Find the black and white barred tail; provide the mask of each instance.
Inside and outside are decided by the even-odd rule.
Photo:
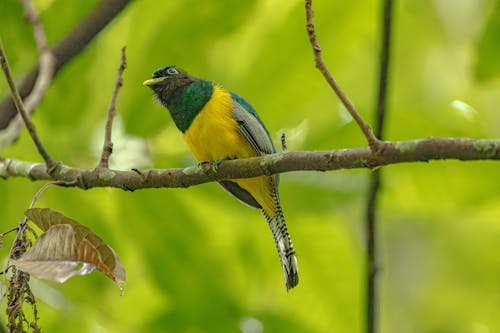
[[[295,251],[290,237],[287,228],[284,216],[278,201],[275,216],[269,216],[263,211],[274,238],[284,275],[287,291],[297,285],[299,281],[298,271],[298,265]]]

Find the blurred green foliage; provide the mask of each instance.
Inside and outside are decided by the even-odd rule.
[[[97,273],[59,285],[33,279],[33,288],[39,299],[40,326],[47,332],[206,332],[348,332],[363,332],[364,278],[363,214],[369,170],[327,172],[298,172],[281,175],[282,202],[299,259],[301,283],[287,294],[270,232],[259,212],[241,205],[213,183],[186,189],[143,190],[131,193],[113,189],[47,189],[36,206],[56,209],[92,228],[118,252],[129,275],[123,298],[115,284]],[[96,165],[105,116],[119,62],[120,48],[126,44],[128,65],[117,107],[123,126],[115,141],[118,148],[112,160],[115,168],[146,167],[180,167],[194,163],[168,115],[141,84],[158,67],[175,63],[196,76],[209,78],[244,96],[254,105],[277,142],[282,131],[289,135],[288,148],[314,150],[365,146],[365,142],[358,128],[347,116],[315,67],[306,34],[303,4],[300,0],[212,1],[170,1],[136,0],[56,77],[34,117],[44,143],[55,159],[83,168]],[[445,161],[385,167],[379,214],[380,270],[380,332],[487,333],[500,331],[500,258],[497,253],[500,240],[500,195],[498,163]],[[499,0],[402,0],[396,2],[387,139],[400,140],[433,136],[498,137],[500,89],[498,53],[500,49]],[[332,72],[366,119],[373,119],[379,40],[381,1],[367,0],[314,1],[318,38]],[[20,79],[38,58],[30,26],[23,20],[22,9],[16,0],[0,0],[0,31],[14,75]],[[96,1],[36,0],[50,43],[55,43],[92,8]],[[23,179],[0,180],[0,232],[16,225],[40,184]],[[41,161],[25,132],[17,142],[0,153],[5,157]],[[0,96],[8,93],[3,78],[0,82]],[[8,250],[4,246],[0,257],[5,260]]]

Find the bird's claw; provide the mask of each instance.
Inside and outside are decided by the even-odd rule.
[[[198,167],[202,168],[206,174],[207,173],[210,171],[213,172],[217,172],[217,171],[219,167],[222,162],[227,160],[230,158],[221,158],[210,162],[206,161],[198,163]]]
[[[213,171],[217,171],[220,165],[223,161],[229,160],[229,158],[220,158],[222,159],[218,159],[212,162],[212,169]]]

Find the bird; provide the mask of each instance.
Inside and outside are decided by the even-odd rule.
[[[252,105],[239,95],[229,91],[217,83],[192,76],[177,66],[167,66],[154,71],[151,79],[146,80],[143,84],[152,89],[155,97],[169,112],[176,126],[183,134],[185,142],[196,159],[201,163],[211,163],[215,165],[223,160],[255,157],[277,152],[267,129]],[[299,280],[299,272],[296,254],[286,224],[280,201],[278,189],[279,175],[273,175],[242,179],[224,180],[219,182],[224,189],[245,204],[261,210],[271,230],[277,249],[284,276],[287,291],[297,285]]]

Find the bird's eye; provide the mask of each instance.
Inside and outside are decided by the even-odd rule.
[[[171,67],[166,70],[166,71],[168,75],[175,75],[179,74],[177,70],[175,68]]]

